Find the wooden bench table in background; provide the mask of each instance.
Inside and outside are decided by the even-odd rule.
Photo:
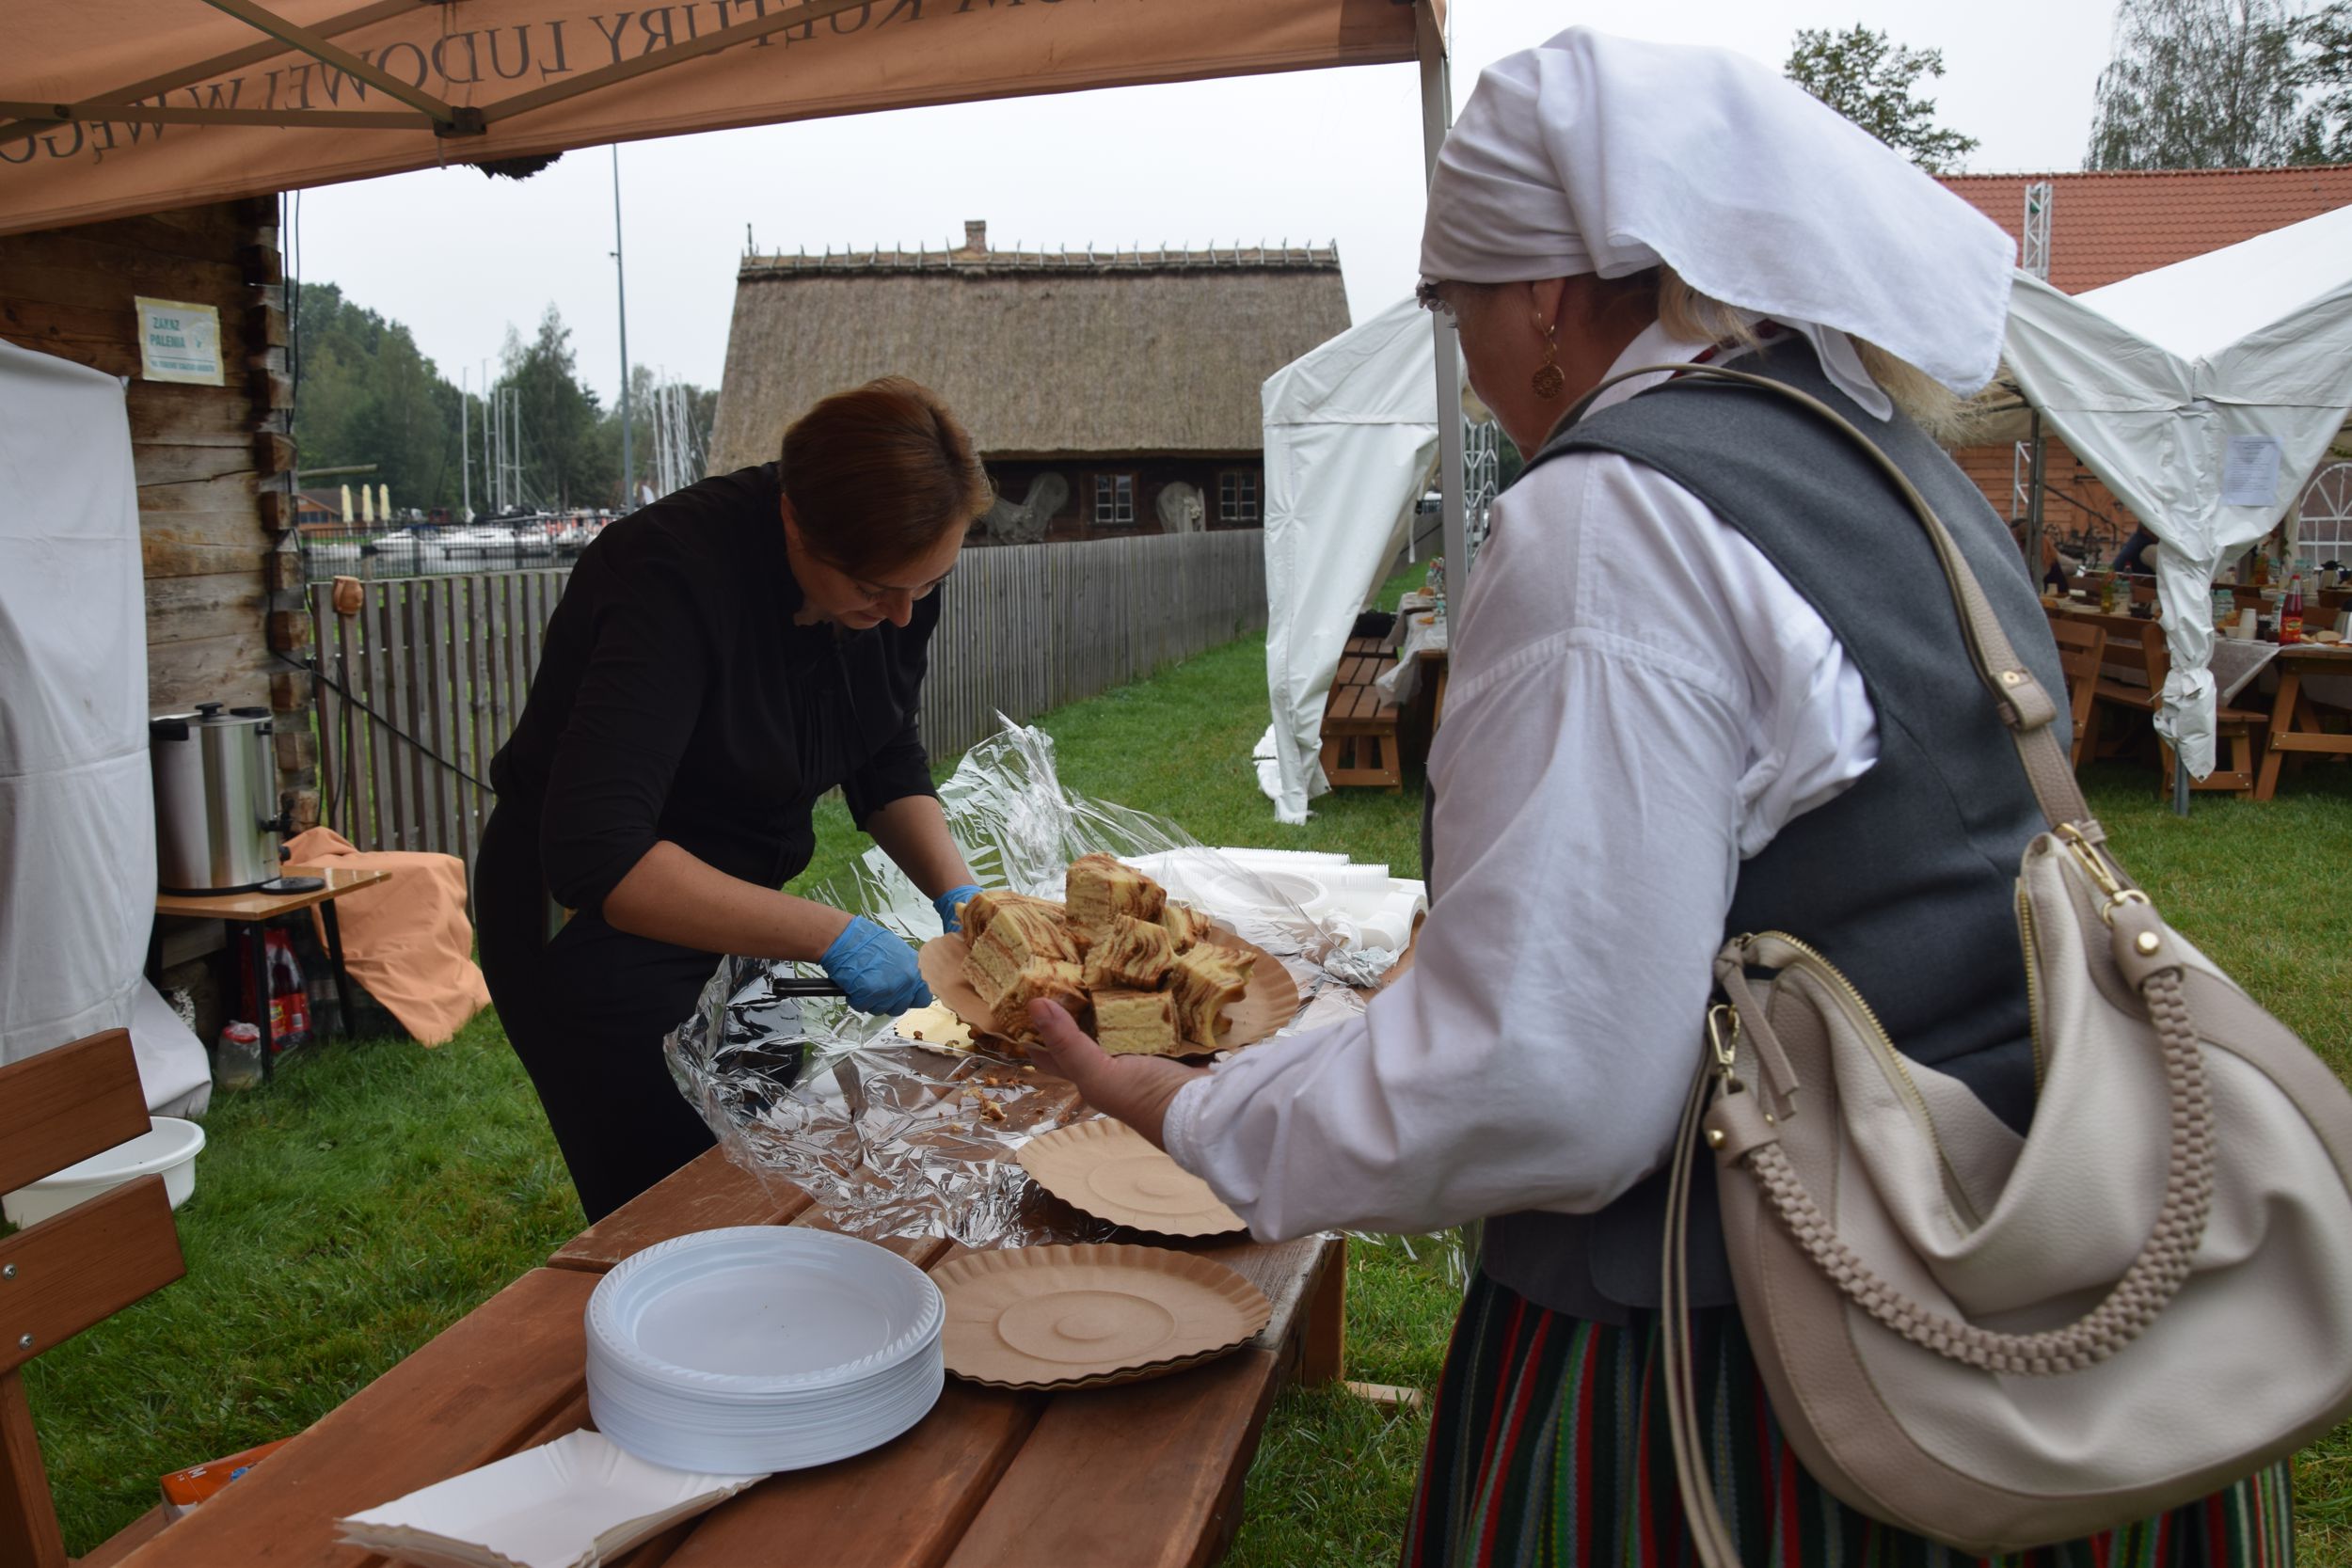
[[[939,1402],[920,1425],[880,1449],[826,1466],[776,1476],[618,1559],[624,1568],[738,1568],[766,1561],[795,1568],[1029,1568],[1041,1564],[1190,1568],[1217,1561],[1237,1528],[1242,1484],[1276,1390],[1286,1377],[1324,1383],[1339,1376],[1345,1251],[1336,1236],[1269,1245],[1246,1242],[1196,1248],[1252,1278],[1274,1303],[1269,1325],[1241,1351],[1198,1368],[1126,1386],[1053,1394],[989,1390],[950,1379]],[[590,1229],[375,1381],[194,1514],[167,1529],[126,1560],[132,1568],[218,1568],[227,1563],[372,1568],[385,1560],[334,1543],[334,1520],[587,1425],[583,1310],[601,1273],[647,1245],[692,1231],[734,1225],[821,1224],[803,1193],[761,1182],[713,1149]],[[927,1270],[961,1251],[955,1243],[934,1240],[887,1243]]]
[[[2312,676],[2352,675],[2352,648],[2344,645],[2298,644],[2281,648],[2276,662],[2280,681],[2273,705],[2267,745],[2252,797],[2260,801],[2273,799],[2283,763],[2310,754],[2352,755],[2352,734],[2331,733],[2325,729],[2318,707],[2303,690],[2302,682]]]

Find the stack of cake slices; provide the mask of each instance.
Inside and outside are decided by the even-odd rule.
[[[1038,999],[1058,1002],[1113,1054],[1183,1055],[1213,1052],[1226,1047],[1224,1011],[1243,1000],[1253,959],[1211,942],[1208,918],[1174,901],[1152,879],[1104,854],[1076,860],[1066,874],[1064,903],[1005,892],[981,893],[960,908],[970,954],[968,977],[989,1010],[994,1033],[1019,1043],[1036,1038],[1029,1007]]]

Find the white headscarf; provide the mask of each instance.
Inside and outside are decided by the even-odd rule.
[[[1701,293],[1797,329],[1814,342],[1831,377],[1883,418],[1889,406],[1841,334],[1872,341],[1965,396],[1991,380],[2002,351],[2014,247],[1999,227],[1804,89],[1730,51],[1623,40],[1581,26],[1487,68],[1444,144],[1431,185],[1420,270],[1428,280],[1494,283],[1596,274],[1613,279],[1665,263]]]

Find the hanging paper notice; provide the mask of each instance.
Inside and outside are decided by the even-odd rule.
[[[2222,480],[2221,505],[2274,507],[2278,504],[2278,492],[2281,462],[2281,444],[2275,436],[2243,436],[2228,438]]]
[[[138,325],[143,377],[151,381],[224,386],[218,312],[214,307],[135,295]]]

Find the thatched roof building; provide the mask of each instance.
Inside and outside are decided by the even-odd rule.
[[[1089,499],[1091,473],[1112,460],[1132,459],[1138,489],[1151,487],[1153,463],[1225,459],[1257,466],[1262,448],[1260,386],[1267,375],[1350,325],[1336,249],[1323,246],[1049,252],[990,249],[984,223],[971,223],[957,248],[746,257],[740,266],[725,368],[710,447],[713,472],[771,459],[787,424],[818,397],[884,373],[906,373],[937,390],[967,423],[1004,492],[1015,496],[1038,466],[1059,467]],[[1133,525],[1150,528],[1148,499],[1139,492]]]

